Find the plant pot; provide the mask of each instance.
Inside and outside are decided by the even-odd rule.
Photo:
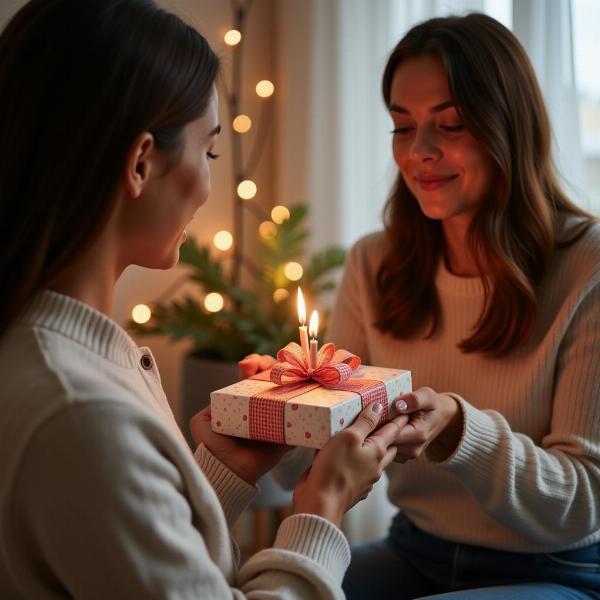
[[[189,421],[195,414],[210,404],[210,392],[231,385],[241,378],[237,363],[207,359],[189,353],[184,356],[183,364],[181,400],[181,427],[189,444],[193,447],[189,431]]]
[[[230,385],[241,379],[237,363],[205,359],[189,353],[184,356],[183,367],[181,427],[191,447],[195,447],[189,432],[189,420],[198,412],[210,404],[210,392]],[[253,508],[281,508],[291,505],[291,492],[283,490],[268,474],[259,479],[258,484],[262,491],[252,504]]]

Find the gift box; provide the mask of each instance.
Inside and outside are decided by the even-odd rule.
[[[219,433],[240,437],[296,446],[320,448],[336,433],[350,425],[366,405],[372,402],[380,402],[384,408],[380,424],[394,417],[396,413],[392,403],[397,396],[412,390],[410,371],[361,365],[359,358],[343,350],[336,351],[332,344],[326,344],[319,353],[319,361],[313,370],[308,367],[306,358],[297,344],[290,344],[278,354],[279,362],[270,370],[211,393],[212,429]]]

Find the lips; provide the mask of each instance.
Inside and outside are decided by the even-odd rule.
[[[434,190],[444,186],[453,180],[458,176],[456,175],[444,175],[424,174],[415,176],[414,178],[421,189],[428,191]]]

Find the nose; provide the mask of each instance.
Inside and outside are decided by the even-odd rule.
[[[410,150],[410,154],[412,159],[419,162],[436,161],[441,157],[441,151],[438,142],[437,133],[433,128],[427,127],[423,127],[421,128],[417,128]]]

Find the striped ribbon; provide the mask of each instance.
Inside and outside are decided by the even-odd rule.
[[[359,367],[361,362],[359,357],[343,349],[337,351],[333,343],[326,344],[318,351],[316,368],[312,369],[309,365],[309,360],[298,344],[290,343],[284,348],[278,351],[278,361],[271,370],[256,375],[251,379],[270,380],[279,386],[251,396],[249,406],[249,432],[250,438],[282,444],[286,442],[284,422],[285,402],[319,387],[354,392],[360,394],[362,409],[372,402],[380,402],[384,408],[380,423],[386,422],[389,418],[387,392],[383,381],[350,377],[353,371]]]

